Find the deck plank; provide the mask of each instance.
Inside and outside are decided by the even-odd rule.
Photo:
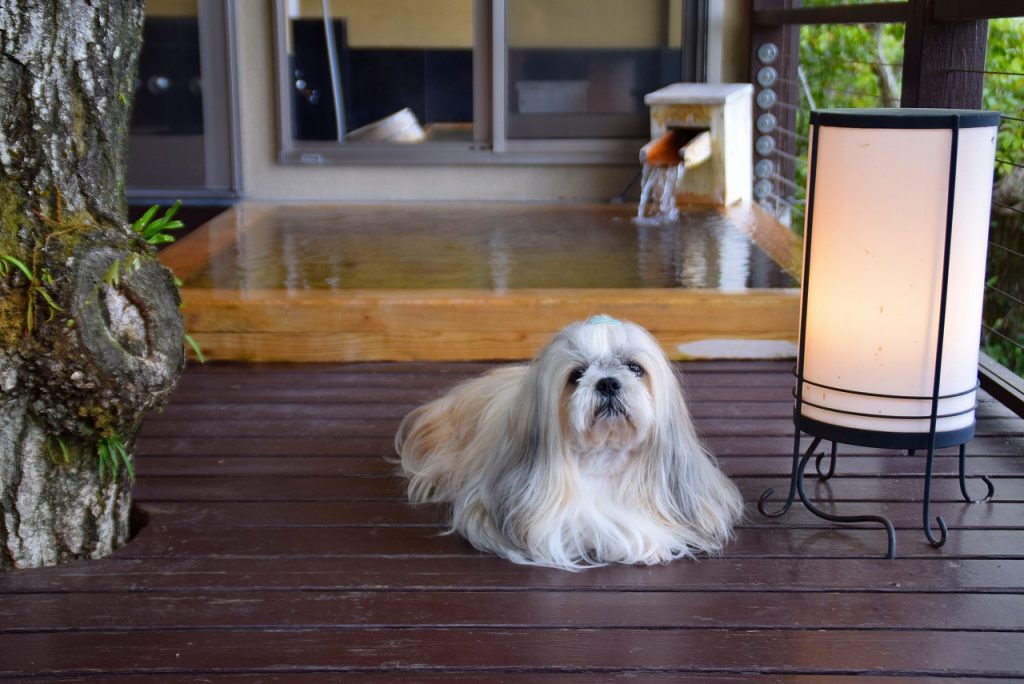
[[[378,456],[246,456],[224,452],[215,459],[205,459],[203,463],[204,474],[208,476],[240,476],[251,475],[364,477],[393,475],[397,472],[397,465],[391,460]],[[909,457],[898,455],[859,454],[844,455],[837,467],[837,477],[866,476],[921,476],[925,461],[921,456]],[[732,477],[749,476],[774,477],[791,469],[791,456],[766,455],[760,456],[738,455],[721,455],[718,460],[722,468]],[[196,456],[168,455],[142,452],[139,470],[147,477],[192,475],[196,467]],[[1006,458],[986,456],[972,456],[969,460],[969,471],[996,477],[1018,477],[1024,475],[1024,464]],[[955,475],[958,471],[958,459],[951,455],[939,455],[934,461],[934,474],[939,475]]]
[[[446,511],[442,505],[405,505],[403,501],[351,500],[345,501],[175,501],[146,504],[146,510],[152,523],[166,526],[269,527],[395,527],[406,526],[429,527],[439,532],[445,527]],[[1024,504],[982,505],[952,504],[939,509],[950,529],[1024,529]],[[886,502],[885,511],[897,529],[917,529],[921,524],[921,506],[912,502]],[[784,524],[788,528],[829,527],[828,523],[812,515],[801,507],[797,507],[787,515]],[[842,502],[842,511],[848,514],[865,515],[878,512],[879,506],[876,502]],[[759,516],[751,504],[741,529],[769,527],[783,524],[765,520]]]
[[[494,627],[521,629],[532,628],[764,629],[867,630],[1007,631],[1017,628],[1024,609],[1024,596],[1009,594],[984,595],[908,593],[891,594],[881,603],[874,594],[703,591],[675,592],[590,591],[582,601],[579,592],[555,591],[490,592],[486,591],[353,592],[349,591],[242,591],[229,593],[192,592],[23,594],[6,597],[0,608],[0,634],[43,632],[134,631],[205,628],[218,629],[245,629],[285,623],[292,629],[337,628]]]
[[[404,482],[401,478],[382,476],[352,477],[307,476],[274,477],[242,475],[225,476],[201,475],[164,476],[140,479],[135,487],[139,498],[149,501],[253,500],[278,501],[399,500],[404,498]],[[837,501],[919,501],[923,498],[921,478],[915,475],[880,478],[868,477],[837,477],[826,483],[810,480],[807,489],[809,497],[828,496]],[[773,488],[783,497],[788,483],[788,472],[777,477],[733,476],[746,501],[755,503],[766,489]],[[932,479],[932,502],[968,505],[962,499],[957,478],[949,475]],[[1024,477],[1001,477],[994,479],[1000,502],[1024,503]]]
[[[307,527],[298,532],[292,527],[228,528],[199,529],[149,525],[130,545],[119,552],[123,557],[146,558],[168,558],[180,555],[258,558],[345,556],[434,556],[479,555],[477,551],[459,536],[441,534],[439,529],[411,527],[349,527],[339,528]],[[729,547],[730,558],[824,557],[829,558],[873,557],[885,553],[885,535],[881,527],[860,529],[800,528],[779,525],[770,527],[740,528]],[[962,529],[951,535],[943,549],[947,556],[975,558],[1024,559],[1024,530]],[[933,559],[940,553],[919,536],[908,530],[898,541],[898,553],[905,558]]]
[[[1024,670],[1024,635],[1014,632],[746,630],[703,630],[543,629],[514,630],[469,628],[359,629],[318,628],[307,630],[233,630],[228,638],[218,631],[168,630],[52,634],[42,633],[4,635],[5,657],[0,667],[0,676],[33,671],[56,674],[133,673],[144,671],[156,674],[171,670],[211,671],[239,669],[346,671],[357,670],[427,670],[460,669],[491,671],[518,669],[574,670],[600,673],[627,669],[637,671],[811,673],[820,675],[889,673],[901,669],[911,674],[949,676],[1015,676]],[[916,665],[908,667],[908,654],[916,659]]]
[[[117,555],[95,562],[78,562],[62,567],[8,575],[4,580],[6,595],[25,593],[195,591],[224,592],[263,590],[360,591],[483,590],[506,592],[540,590],[676,592],[687,591],[868,592],[885,602],[891,594],[905,592],[1019,594],[1024,561],[963,559],[937,555],[927,560],[899,558],[891,562],[865,557],[837,560],[806,557],[775,559],[728,557],[650,567],[605,566],[577,573],[515,565],[486,555],[400,557],[313,557],[298,563],[288,558],[266,558],[255,564],[251,559],[216,557],[182,557],[152,560]]]
[[[326,439],[310,438],[301,436],[265,437],[261,439],[252,439],[245,437],[229,437],[200,439],[178,438],[156,438],[140,437],[137,443],[141,455],[155,453],[173,455],[222,457],[226,454],[254,456],[366,456],[385,457],[394,455],[394,440],[392,436],[370,437],[343,437]],[[718,456],[745,455],[791,455],[793,436],[730,436],[705,436],[706,445]],[[990,436],[978,436],[968,444],[969,456],[996,456],[1017,457],[1024,453],[1024,439],[1016,437]],[[849,446],[842,450],[842,455],[867,454],[877,455],[878,451],[870,448]]]
[[[132,542],[105,560],[0,575],[0,677],[46,677],[52,681],[115,680],[122,681],[311,682],[342,675],[357,682],[474,682],[711,681],[844,681],[865,675],[904,682],[968,677],[1013,678],[1024,672],[1024,423],[983,394],[978,409],[978,436],[968,445],[970,471],[992,475],[997,497],[987,504],[963,503],[955,476],[957,459],[947,450],[937,457],[933,513],[945,516],[951,535],[942,550],[927,545],[921,530],[921,457],[844,447],[835,479],[825,485],[808,478],[809,492],[833,500],[837,512],[888,514],[897,526],[897,561],[883,561],[884,534],[877,526],[843,530],[810,515],[798,504],[782,519],[763,519],[754,505],[766,487],[784,496],[791,461],[791,363],[762,361],[686,363],[683,368],[696,426],[747,500],[747,516],[723,557],[644,568],[614,566],[573,573],[515,565],[476,551],[457,536],[444,535],[444,506],[409,506],[394,471],[392,435],[405,412],[467,378],[493,367],[491,363],[365,363],[316,366],[221,364],[189,369],[166,412],[148,419],[136,443],[139,476],[135,498],[147,521]]]

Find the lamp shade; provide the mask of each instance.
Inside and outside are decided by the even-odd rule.
[[[824,110],[812,113],[800,342],[795,420],[806,432],[856,445],[921,448],[934,428],[935,447],[966,443],[974,433],[978,354],[998,113],[961,110],[896,109],[892,110]]]

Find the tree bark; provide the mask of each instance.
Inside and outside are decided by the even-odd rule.
[[[173,276],[157,262],[154,250],[127,225],[123,186],[129,120],[141,39],[143,0],[0,0],[0,209],[0,253],[24,263],[30,277],[9,261],[0,279],[0,569],[46,565],[74,558],[103,556],[127,541],[132,479],[126,467],[101,473],[97,447],[99,440],[120,440],[130,449],[144,413],[164,403],[184,365],[183,326]],[[116,261],[120,278],[110,277]]]

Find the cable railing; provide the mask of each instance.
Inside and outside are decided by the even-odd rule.
[[[1024,148],[1024,117],[1019,106],[1002,113],[997,146],[983,321],[982,348],[987,355],[1019,376],[1024,377]],[[1006,98],[1008,93],[1020,93],[1019,102],[1024,107],[1024,73],[992,68],[983,71],[987,103],[998,97]]]
[[[904,59],[904,25],[871,23],[829,25],[821,21],[801,22],[797,10],[761,12],[766,16],[785,15],[785,26],[792,30],[771,62],[758,61],[760,45],[752,44],[755,95],[766,87],[760,78],[765,67],[771,66],[775,73],[771,98],[758,98],[755,116],[771,113],[773,125],[768,131],[761,125],[765,119],[756,119],[755,144],[755,197],[761,207],[798,233],[803,231],[807,162],[809,112],[816,109],[851,107],[900,107],[905,65],[913,60]],[[992,215],[981,340],[986,364],[993,360],[1024,379],[1024,74],[1020,70],[1019,40],[1024,31],[1024,17],[991,18],[985,69],[951,68],[947,70],[982,77],[984,108],[1002,112],[993,180]],[[1024,411],[1024,383],[1017,384],[1013,398]]]

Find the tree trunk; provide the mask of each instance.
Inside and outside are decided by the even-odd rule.
[[[0,385],[0,569],[46,565],[74,558],[103,556],[127,541],[132,475],[124,459],[115,473],[100,457],[106,445],[121,443],[130,449],[144,413],[164,403],[184,365],[183,328],[174,278],[157,262],[154,251],[127,223],[123,187],[128,129],[141,36],[144,3],[140,0],[0,0],[0,221]]]

